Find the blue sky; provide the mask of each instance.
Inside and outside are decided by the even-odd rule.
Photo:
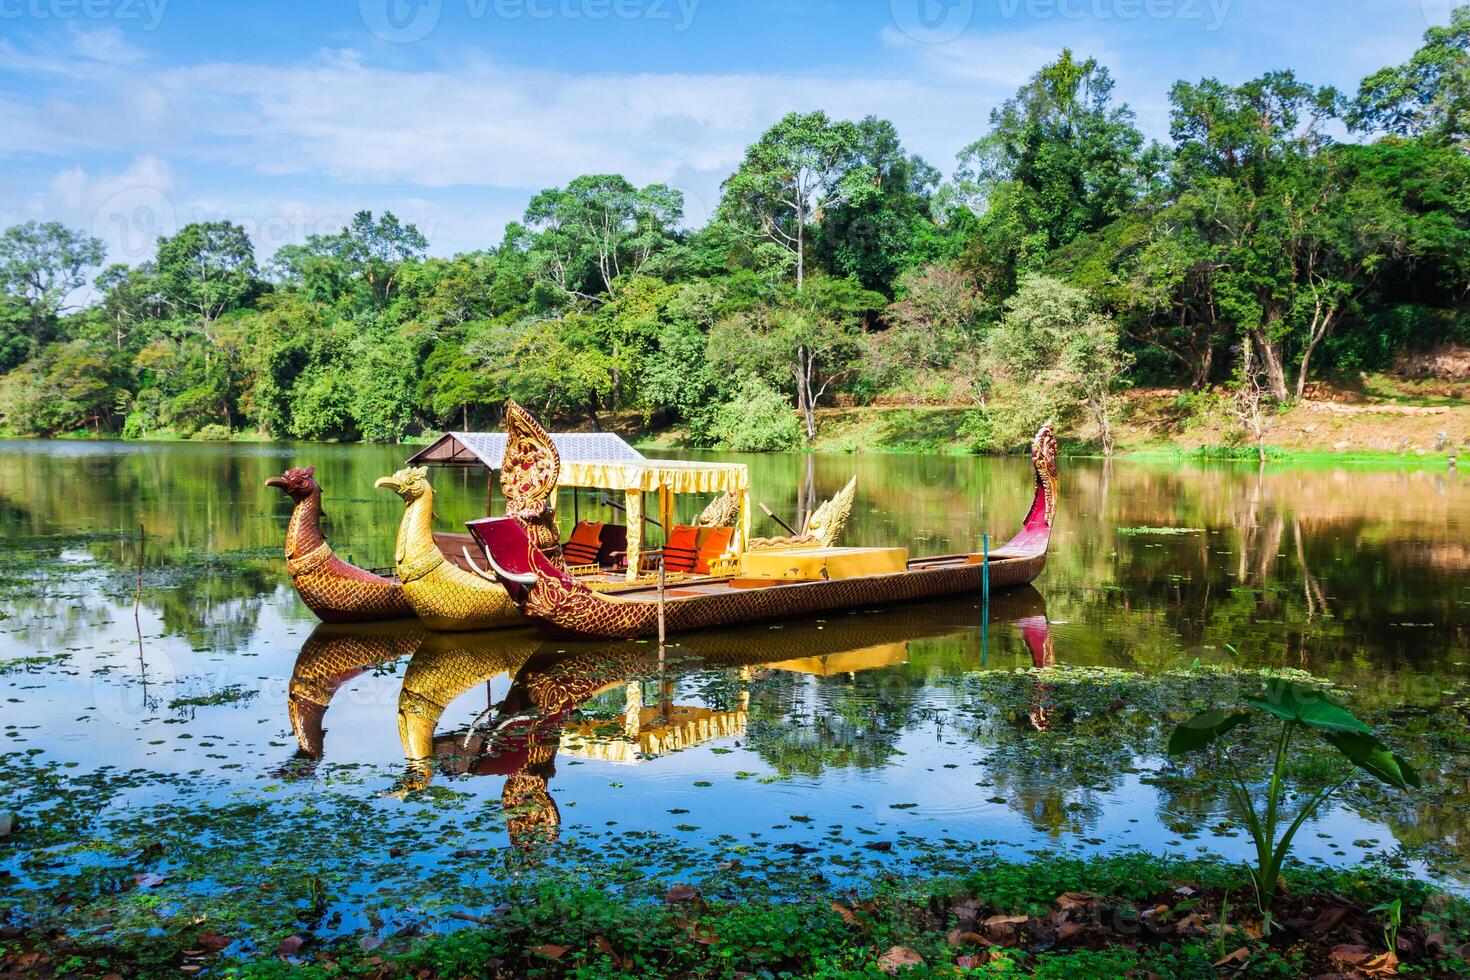
[[[1241,81],[1273,68],[1291,67],[1309,81],[1352,89],[1366,72],[1407,58],[1430,22],[1446,23],[1451,0],[872,0],[842,3],[807,0],[312,0],[293,3],[186,0],[0,0],[0,225],[35,217],[87,228],[107,241],[113,260],[147,259],[155,237],[191,220],[230,218],[250,229],[262,259],[280,244],[339,227],[356,209],[391,210],[421,226],[437,255],[494,244],[534,191],[588,172],[620,171],[637,183],[666,182],[686,192],[688,223],[701,225],[718,201],[718,185],[759,132],[787,111],[821,108],[848,119],[873,113],[893,120],[907,144],[948,175],[958,150],[984,133],[989,111],[1064,45],[1108,64],[1146,133],[1167,138],[1167,87],[1178,78]]]

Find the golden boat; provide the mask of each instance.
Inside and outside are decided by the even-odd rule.
[[[265,485],[279,489],[292,499],[294,504],[285,539],[286,565],[296,591],[306,606],[325,623],[357,623],[413,617],[415,611],[406,598],[400,582],[358,567],[335,556],[320,527],[322,489],[315,479],[313,467],[287,469],[281,476],[267,479]]]
[[[553,635],[595,639],[636,638],[818,613],[1029,585],[1044,568],[1057,499],[1057,445],[1051,425],[1043,426],[1032,443],[1035,495],[1021,530],[998,550],[909,559],[906,548],[849,548],[827,547],[741,551],[733,574],[677,583],[669,589],[657,584],[606,595],[584,585],[543,544],[557,539],[552,505],[560,468],[557,448],[531,414],[512,401],[506,410],[507,436],[502,467],[508,517],[476,520],[467,525],[497,579],[525,614]]]

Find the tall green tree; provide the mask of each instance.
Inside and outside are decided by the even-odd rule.
[[[1146,146],[1128,105],[1114,103],[1112,74],[1094,59],[1079,61],[1065,48],[1058,60],[1043,67],[1016,95],[991,112],[989,133],[961,151],[954,180],[960,197],[982,214],[970,250],[969,263],[993,296],[1010,292],[1017,273],[1036,269],[1051,251],[1122,216],[1137,200],[1159,187],[1165,155],[1157,145]]]
[[[790,256],[794,266],[796,289],[803,289],[807,273],[807,254],[812,224],[821,222],[826,212],[871,193],[876,177],[873,167],[859,157],[862,129],[850,121],[833,121],[822,111],[807,114],[789,113],[751,145],[738,169],[724,183],[718,217],[761,237]]]
[[[32,351],[52,339],[56,320],[71,295],[86,282],[88,270],[101,265],[107,254],[102,240],[55,222],[29,221],[7,228],[0,236],[0,289],[24,302],[29,308],[30,340]]]
[[[1423,44],[1405,64],[1381,68],[1363,80],[1346,116],[1350,126],[1358,131],[1387,133],[1407,137],[1425,136],[1463,146],[1470,137],[1470,5],[1454,8],[1449,25],[1432,27],[1424,33]]]
[[[538,274],[570,297],[598,302],[600,294],[615,298],[622,279],[639,275],[656,252],[669,244],[683,216],[683,193],[658,183],[638,189],[621,175],[605,174],[577,177],[565,187],[543,190],[530,201],[523,220],[529,236],[528,251]]]
[[[241,306],[258,292],[259,286],[253,247],[244,227],[226,221],[190,223],[158,242],[155,265],[159,295],[178,317],[199,331],[210,344],[214,339],[214,323],[222,315]]]
[[[935,223],[931,209],[933,191],[940,182],[940,173],[917,155],[906,152],[891,122],[870,116],[857,123],[857,141],[853,149],[853,164],[871,182],[828,207],[820,226],[816,244],[816,253],[831,273],[856,280],[866,288],[892,294],[896,280],[904,270],[937,257],[953,247]]]

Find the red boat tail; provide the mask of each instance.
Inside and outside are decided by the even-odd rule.
[[[320,528],[322,490],[314,478],[314,467],[288,469],[280,476],[267,479],[264,484],[282,490],[295,503],[285,539],[285,555],[288,572],[303,603],[325,623],[368,622],[412,617],[415,611],[408,605],[400,583],[353,565],[335,556]]]
[[[1022,530],[1003,547],[987,555],[968,553],[908,560],[906,549],[862,548],[805,549],[791,552],[746,552],[737,577],[700,579],[675,584],[662,592],[652,586],[611,595],[591,591],[567,573],[561,563],[538,548],[551,519],[546,496],[534,490],[555,484],[555,471],[547,473],[548,455],[538,441],[549,440],[528,413],[513,404],[507,415],[510,432],[503,469],[507,473],[526,473],[524,496],[513,517],[478,520],[468,524],[494,572],[524,613],[554,635],[587,638],[633,638],[657,635],[661,609],[665,632],[672,633],[766,620],[801,617],[834,610],[913,601],[982,591],[987,568],[992,590],[1030,584],[1044,567],[1057,497],[1056,441],[1050,424],[1039,430],[1032,447],[1036,494]]]

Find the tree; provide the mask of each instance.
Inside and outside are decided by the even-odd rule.
[[[166,313],[158,291],[158,284],[151,262],[135,268],[116,262],[103,270],[95,278],[94,285],[101,294],[100,314],[112,334],[115,348],[120,350],[146,325],[159,319]]]
[[[244,304],[257,290],[257,272],[253,248],[244,227],[225,221],[187,224],[171,237],[161,238],[158,243],[155,265],[160,296],[175,313],[196,325],[207,341],[213,343],[213,324],[223,314]]]
[[[1223,177],[1242,183],[1252,190],[1259,192],[1278,166],[1291,158],[1315,153],[1332,142],[1323,127],[1340,113],[1339,94],[1330,87],[1317,88],[1298,80],[1292,71],[1272,71],[1234,88],[1210,77],[1196,83],[1176,82],[1169,92],[1171,135],[1176,143],[1174,159],[1175,181],[1184,186],[1195,186],[1210,177]]]
[[[616,298],[620,279],[638,275],[658,250],[668,244],[683,215],[683,193],[658,183],[638,189],[620,175],[604,174],[577,177],[564,188],[543,190],[532,199],[522,220],[531,237],[528,250],[540,274],[570,296],[590,300],[597,299],[594,289]]]
[[[849,121],[831,121],[823,111],[808,114],[790,113],[752,144],[738,170],[725,181],[718,217],[750,230],[794,255],[797,290],[805,287],[809,223],[821,221],[825,211],[857,198],[874,185],[873,167],[858,160],[861,129]]]
[[[349,284],[360,284],[371,307],[385,309],[394,297],[399,269],[403,263],[422,260],[428,246],[427,240],[413,223],[404,224],[393,212],[385,212],[375,220],[370,210],[356,212],[348,225],[338,233],[310,235],[303,245],[282,246],[272,259],[273,271],[280,280],[300,286],[318,301],[331,302],[347,293]]]
[[[989,377],[1019,409],[1008,413],[1009,421],[995,433],[1002,448],[1016,444],[1050,418],[1070,415],[1081,401],[1098,428],[1104,454],[1112,453],[1111,398],[1125,383],[1124,374],[1132,359],[1119,347],[1117,325],[1098,311],[1087,292],[1038,274],[1022,278],[1015,295],[1007,300],[1000,326],[987,335],[984,362]]]
[[[1382,132],[1407,137],[1428,136],[1439,141],[1463,144],[1470,136],[1470,5],[1453,9],[1449,26],[1432,26],[1423,36],[1424,43],[1405,64],[1381,68],[1363,80],[1346,116],[1350,127],[1359,132]]]
[[[953,246],[936,226],[931,213],[931,196],[940,179],[940,173],[917,156],[906,152],[892,123],[870,116],[857,123],[857,141],[853,148],[852,166],[870,182],[827,207],[816,241],[816,253],[835,275],[856,280],[866,288],[891,294],[897,276],[917,262],[937,258]]]
[[[53,338],[48,332],[63,309],[69,296],[86,282],[86,271],[102,264],[107,253],[102,241],[83,232],[69,229],[58,222],[28,222],[7,228],[0,236],[0,289],[20,298],[29,306],[31,343],[34,349]]]
[[[969,264],[993,294],[1009,292],[1017,274],[1036,269],[1048,253],[1124,214],[1133,203],[1159,187],[1165,155],[1157,145],[1146,148],[1130,107],[1112,103],[1113,80],[1108,70],[1093,59],[1077,62],[1066,48],[1056,61],[1043,67],[1018,93],[990,114],[991,132],[960,152],[955,179],[956,196],[982,214],[969,252]]]
[[[722,319],[711,332],[708,358],[725,376],[736,376],[742,371],[758,374],[771,385],[791,382],[809,440],[816,434],[815,409],[830,385],[853,374],[862,351],[862,323],[885,305],[884,296],[864,289],[850,280],[819,277],[812,279],[803,291],[787,290],[773,303]]]
[[[981,296],[973,281],[952,263],[936,263],[904,273],[898,284],[899,297],[882,313],[888,329],[874,333],[870,339],[865,372],[871,383],[886,389],[904,391],[917,400],[932,387],[946,393],[954,380],[967,382],[979,374],[969,362],[995,317],[994,307]]]

